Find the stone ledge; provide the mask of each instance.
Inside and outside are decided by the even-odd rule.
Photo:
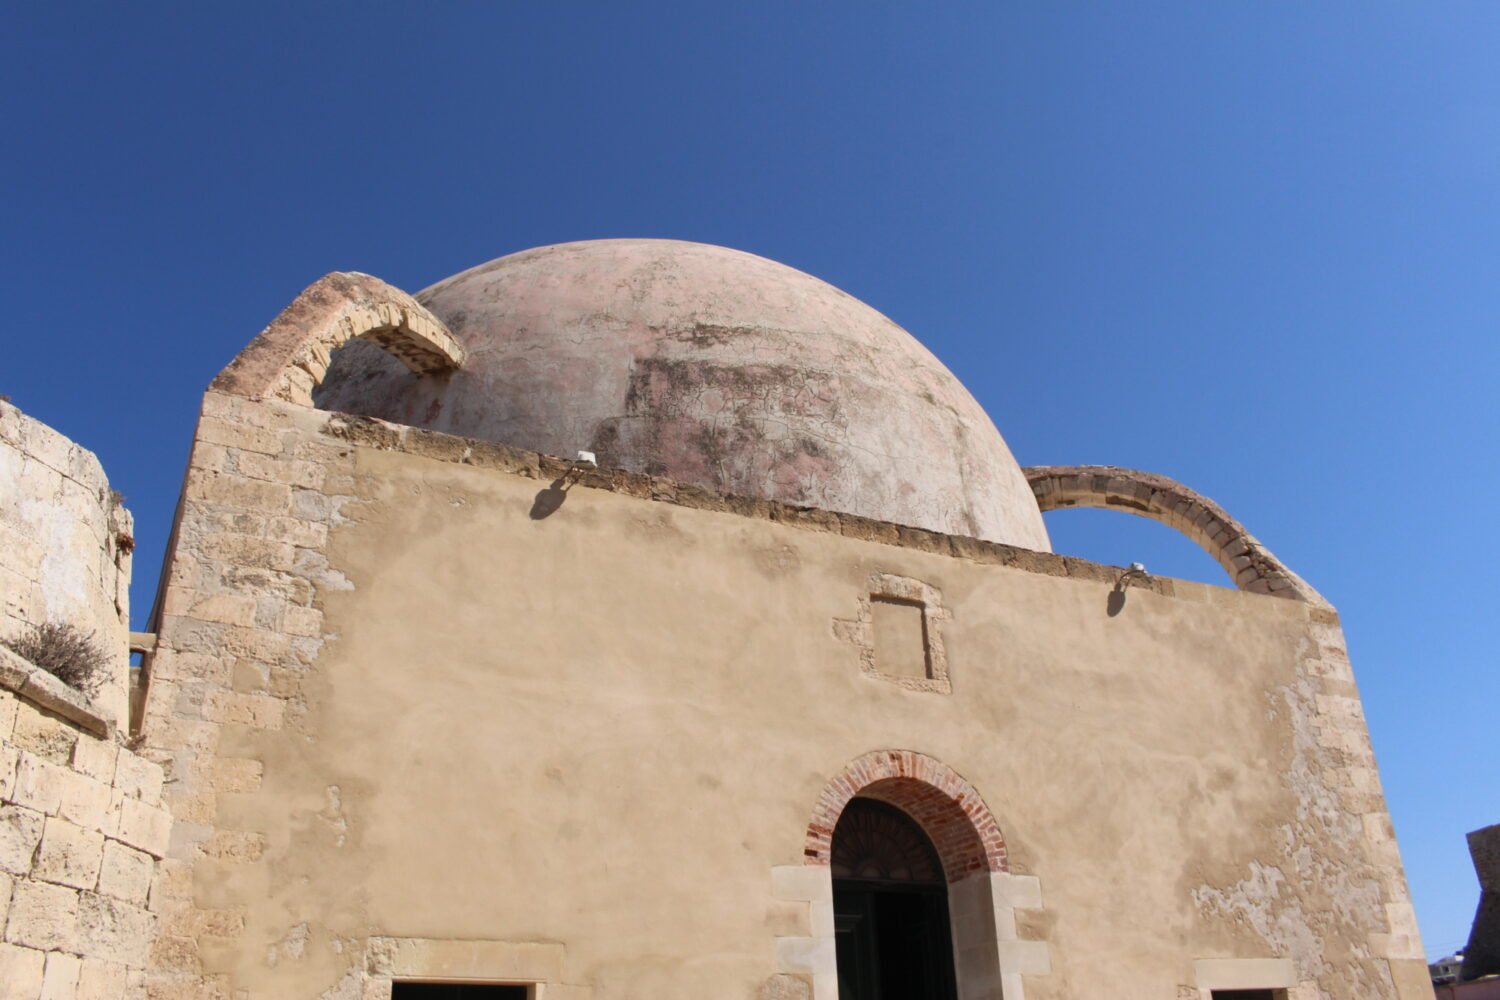
[[[270,399],[244,403],[277,408],[297,425],[310,430],[308,413],[316,414],[316,433],[362,448],[410,454],[442,462],[493,469],[537,480],[606,491],[681,507],[727,513],[980,563],[1000,565],[1042,575],[1085,580],[1114,586],[1125,569],[1075,557],[1031,550],[1003,543],[937,532],[839,512],[732,494],[722,494],[700,486],[623,470],[582,467],[567,460],[484,440],[465,438],[364,416],[303,408]],[[1212,593],[1254,600],[1272,595],[1163,577],[1150,577],[1133,583],[1131,588],[1152,591],[1164,596],[1213,602]],[[1272,603],[1321,611],[1317,604],[1308,604],[1297,594],[1278,595]]]
[[[114,726],[95,706],[90,698],[6,647],[0,645],[0,688],[7,689],[38,706],[76,724],[95,735],[106,738],[114,738]]]

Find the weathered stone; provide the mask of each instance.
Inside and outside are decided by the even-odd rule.
[[[111,739],[105,739],[89,736],[81,736],[74,747],[71,765],[73,769],[81,774],[95,779],[107,785],[112,783],[116,758],[119,751],[118,744]]]
[[[45,820],[44,814],[18,805],[0,803],[0,870],[23,876],[30,872],[43,831]]]
[[[155,917],[147,910],[107,896],[86,892],[79,895],[77,914],[78,936],[78,950],[84,955],[134,967],[144,967],[155,926]]]
[[[139,799],[127,797],[118,800],[118,826],[115,834],[121,842],[157,857],[165,855],[171,832],[171,817],[162,809],[147,805]]]
[[[66,769],[60,776],[62,786],[57,814],[72,823],[84,828],[98,830],[106,823],[109,811],[111,789],[109,785],[76,771]]]
[[[81,960],[76,956],[60,952],[52,952],[47,955],[45,967],[43,988],[39,1000],[77,1000],[77,987],[81,969]]]
[[[101,866],[98,875],[97,886],[100,893],[137,905],[145,905],[153,881],[154,865],[151,856],[113,840],[108,840],[103,845]]]
[[[77,1000],[123,1000],[126,991],[128,969],[124,964],[95,958],[86,958],[82,960],[78,981]]]
[[[32,874],[36,878],[80,889],[94,889],[98,879],[105,838],[100,833],[84,829],[53,815],[47,818]]]
[[[13,746],[57,764],[70,764],[74,746],[79,738],[77,729],[63,720],[41,711],[28,701],[23,700],[20,704],[11,741]]]
[[[164,779],[163,771],[160,765],[129,752],[123,752],[119,755],[114,784],[115,789],[125,796],[139,799],[150,805],[159,805]]]
[[[7,943],[0,943],[0,996],[7,1000],[33,1000],[41,995],[46,958],[44,951]]]
[[[17,880],[13,890],[10,917],[6,927],[5,939],[9,942],[48,951],[53,950],[78,952],[79,893],[73,889],[44,882]]]

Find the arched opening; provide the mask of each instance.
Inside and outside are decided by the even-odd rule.
[[[1060,508],[1044,513],[1044,519],[1055,553],[1079,557],[1110,566],[1127,566],[1136,562],[1143,563],[1151,575],[1228,587],[1236,586],[1221,564],[1188,536],[1166,524],[1140,515],[1127,509],[1078,506]]]
[[[353,272],[332,272],[305,289],[212,381],[211,390],[255,399],[270,398],[312,407],[315,389],[323,382],[335,351],[351,341],[363,341],[418,376],[451,372],[462,365],[466,352],[445,325],[409,295],[372,276]]]
[[[1007,849],[998,823],[976,788],[941,761],[912,750],[879,750],[854,759],[827,782],[816,803],[804,837],[804,866],[827,872],[819,883],[783,876],[785,893],[779,898],[808,900],[823,916],[809,915],[815,929],[811,938],[786,940],[781,972],[814,973],[816,1000],[1024,1000],[1024,976],[1045,975],[1050,970],[1047,943],[1022,934],[1015,917],[1017,909],[1041,909],[1040,881],[1035,876],[1010,874]],[[907,952],[900,960],[918,972],[936,966],[938,979],[921,990],[898,988],[872,993],[860,981],[847,982],[838,973],[862,959],[843,956],[857,946],[858,914],[877,908],[865,947],[893,947]],[[902,902],[860,900],[853,895],[880,889],[926,896],[928,903],[907,905],[904,912],[894,912],[879,931],[880,906],[903,911]],[[876,956],[877,975],[895,978],[908,974],[878,968],[883,956]]]
[[[1036,466],[1023,470],[1043,513],[1066,508],[1089,507],[1120,510],[1162,523],[1183,533],[1216,560],[1239,589],[1327,606],[1321,596],[1287,568],[1235,519],[1213,501],[1164,476],[1115,466]]]
[[[920,825],[898,807],[870,798],[856,797],[845,807],[833,831],[831,857],[839,1000],[957,1000],[946,874],[937,850]]]

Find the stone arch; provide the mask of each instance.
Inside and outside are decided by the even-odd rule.
[[[1113,466],[1042,466],[1023,469],[1042,512],[1073,507],[1092,507],[1119,510],[1156,520],[1180,531],[1209,553],[1241,590],[1326,605],[1326,600],[1282,563],[1240,523],[1216,503],[1166,476]]]
[[[256,399],[272,398],[312,406],[312,389],[325,378],[332,352],[350,339],[361,338],[377,344],[420,376],[454,370],[464,362],[464,350],[445,325],[408,294],[372,276],[355,272],[332,272],[307,287],[214,380],[209,389]]]
[[[857,795],[881,800],[906,812],[924,829],[939,854],[948,883],[956,883],[979,873],[1009,872],[1006,849],[1000,827],[973,786],[939,760],[913,751],[893,750],[867,753],[849,764],[827,784],[817,801],[805,837],[804,858],[806,865],[830,865],[834,828],[846,805]]]

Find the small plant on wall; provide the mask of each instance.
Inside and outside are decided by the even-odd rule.
[[[17,637],[0,641],[18,655],[57,677],[70,686],[91,697],[96,695],[104,679],[107,656],[92,633],[85,633],[70,624],[48,623],[29,627]]]

